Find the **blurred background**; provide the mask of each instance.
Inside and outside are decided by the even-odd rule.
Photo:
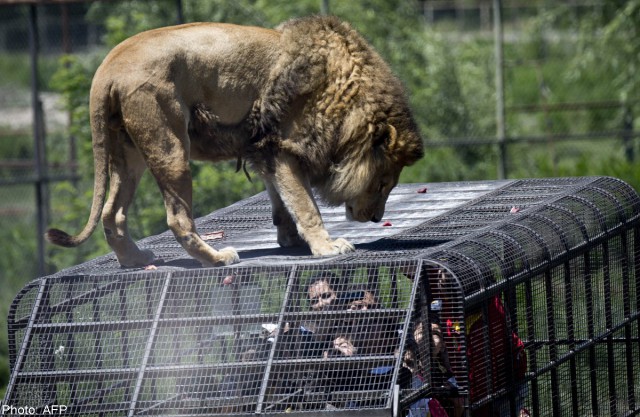
[[[0,238],[3,253],[0,263],[0,392],[8,380],[6,317],[12,298],[27,281],[109,252],[102,234],[96,232],[89,242],[74,250],[55,249],[40,238],[49,225],[76,232],[86,223],[92,194],[93,167],[88,112],[88,91],[94,71],[108,51],[119,42],[140,31],[182,22],[217,21],[272,27],[287,19],[326,12],[351,22],[387,60],[404,83],[426,144],[426,158],[403,172],[402,181],[422,183],[509,178],[608,175],[623,179],[640,191],[639,138],[640,100],[640,0],[168,0],[128,1],[0,0]],[[235,161],[228,164],[193,164],[195,216],[200,216],[263,190],[257,178],[250,183],[242,172],[235,174]],[[158,189],[149,175],[145,174],[131,211],[130,230],[136,239],[166,230],[165,212]]]

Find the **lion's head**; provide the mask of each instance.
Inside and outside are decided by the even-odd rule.
[[[277,97],[295,92],[301,96],[311,97],[304,109],[302,120],[297,123],[298,134],[295,143],[286,145],[299,149],[296,153],[311,169],[325,174],[314,182],[322,197],[331,205],[345,204],[347,219],[362,221],[381,221],[390,191],[398,182],[401,170],[423,156],[423,144],[416,124],[412,116],[403,86],[377,52],[348,24],[331,17],[313,17],[288,22],[281,27],[289,52],[282,55],[277,77],[270,92],[269,106],[265,106],[262,120],[270,121],[282,119],[286,106],[272,104],[283,101]],[[331,160],[327,176],[324,163]],[[317,169],[318,164],[322,164],[324,169]]]
[[[391,118],[387,121],[376,125],[357,123],[350,125],[351,120],[360,118],[356,115],[346,118],[343,130],[345,142],[339,152],[343,157],[339,163],[333,167],[331,175],[322,191],[326,200],[338,204],[344,202],[347,219],[363,222],[371,221],[376,222],[382,220],[387,199],[391,191],[397,184],[403,168],[414,163],[423,156],[423,147],[421,138],[409,113]]]

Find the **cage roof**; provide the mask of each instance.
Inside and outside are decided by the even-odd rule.
[[[486,231],[523,221],[536,224],[535,228],[553,229],[552,246],[559,238],[562,251],[604,233],[610,228],[638,217],[640,210],[640,198],[634,189],[620,180],[607,177],[580,177],[574,178],[531,179],[417,184],[400,184],[392,192],[388,200],[383,221],[379,223],[346,222],[343,207],[330,207],[319,200],[319,206],[325,226],[332,237],[343,237],[355,244],[356,252],[330,257],[313,257],[307,248],[280,248],[277,242],[277,231],[271,220],[271,208],[268,195],[263,192],[197,219],[196,224],[199,232],[209,244],[216,248],[231,246],[237,249],[241,261],[233,266],[265,266],[286,263],[332,263],[414,258],[428,256],[443,260],[448,257],[439,252],[452,250],[456,243],[465,242]],[[159,260],[155,263],[159,270],[182,270],[202,267],[175,240],[171,231],[140,240],[138,246],[151,249]],[[108,274],[116,274],[132,270],[120,267],[113,253],[58,272],[53,276]],[[539,214],[541,210],[555,213],[548,218]],[[546,255],[550,248],[539,248],[536,252]],[[510,232],[499,233],[518,233],[512,227]]]

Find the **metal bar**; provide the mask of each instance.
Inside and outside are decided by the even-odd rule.
[[[330,13],[330,7],[329,0],[321,0],[320,11],[321,14],[324,15],[329,15]]]
[[[503,71],[504,67],[503,44],[503,37],[502,4],[502,0],[493,0],[493,13],[494,21],[493,21],[494,35],[495,74],[496,104],[496,137],[498,153],[498,179],[503,179],[507,177],[506,158],[506,143],[505,108],[504,85],[504,76]]]
[[[632,312],[631,307],[631,298],[630,275],[629,261],[630,255],[628,242],[631,238],[631,234],[627,231],[621,235],[622,251],[623,256],[621,260],[623,293],[623,310],[625,318],[630,317]],[[625,356],[627,368],[627,378],[626,382],[627,386],[627,393],[629,409],[634,410],[636,406],[635,401],[635,391],[633,355],[633,340],[632,324],[627,324],[624,329],[626,343],[625,344]],[[636,291],[640,290],[636,287]]]
[[[29,321],[29,324],[26,329],[21,348],[16,358],[8,384],[6,389],[5,396],[7,403],[12,403],[14,397],[13,397],[16,381],[19,375],[29,350],[32,339],[32,326],[36,321],[37,316],[40,314],[40,308],[47,286],[47,280],[46,278],[41,281],[39,289],[37,294]]]
[[[75,369],[76,365],[76,357],[74,335],[71,331],[68,333],[66,345],[67,343],[66,350],[70,358],[69,363],[69,369]],[[70,383],[70,398],[76,398],[77,392],[77,383]],[[74,286],[72,284],[68,284],[67,294],[67,298],[72,298],[73,294],[73,290]],[[68,322],[73,321],[73,313],[70,309],[66,313],[66,318]]]
[[[52,334],[43,334],[39,339],[39,368],[46,372],[54,369],[55,363],[53,336]],[[50,305],[50,295],[51,284],[45,290],[42,297],[39,321],[51,322],[52,312]],[[42,396],[42,401],[46,403],[52,403],[56,401],[57,396],[55,383],[44,384]]]
[[[158,327],[158,323],[164,307],[164,304],[172,277],[172,273],[169,272],[164,282],[160,298],[154,315],[154,319],[152,327],[150,331],[145,350],[138,373],[137,379],[130,405],[128,417],[133,417],[135,414],[137,402],[142,388],[142,384],[145,374],[146,369],[150,359]]]
[[[129,346],[129,330],[122,330],[122,348],[121,352],[123,359],[123,367],[130,367]],[[121,287],[119,296],[120,300],[121,320],[126,321],[128,312],[127,305],[127,299],[125,289]],[[131,389],[129,385],[125,389],[125,397],[129,396]]]
[[[567,336],[570,341],[569,346],[570,351],[575,351],[575,325],[573,311],[573,307],[574,303],[573,298],[573,290],[571,276],[571,266],[569,262],[564,263],[565,305],[565,310],[567,325]],[[579,411],[578,385],[577,368],[576,359],[574,355],[570,360],[570,365],[569,363],[571,379],[570,381],[571,389],[571,395],[572,415],[576,416],[580,414]]]
[[[102,331],[95,331],[95,342],[94,346],[95,352],[95,365],[96,369],[102,369],[103,362],[102,341]],[[97,322],[100,320],[100,307],[98,301],[100,300],[96,297],[92,302],[93,320]],[[102,396],[97,398],[98,406],[102,406],[104,399]],[[101,390],[103,388],[102,381],[97,381],[97,390]],[[98,286],[98,280],[96,277],[94,280],[94,288]],[[100,417],[104,417],[104,411],[101,410],[99,414]]]
[[[553,299],[553,288],[551,269],[549,269],[544,273],[545,281],[545,292],[547,312],[548,334],[550,340],[554,340],[556,336],[555,311]],[[557,394],[559,388],[557,367],[551,368],[551,391]],[[553,395],[552,398],[552,403],[553,415],[560,415],[560,404],[558,396]],[[549,347],[549,352],[550,362],[555,362],[558,357],[557,347],[552,343]]]
[[[421,288],[429,288],[426,282],[426,276],[423,276],[422,271],[422,261],[420,260],[417,265],[415,271],[415,277],[409,302],[410,306],[416,306],[416,295]],[[400,346],[404,349],[410,327],[411,309],[407,310],[403,326],[400,341]],[[391,386],[395,388],[397,381],[402,362],[402,356],[404,352],[401,352],[394,361],[393,378],[392,376]],[[388,399],[386,407],[391,408],[393,412],[397,411],[393,404],[397,397],[393,395]],[[426,321],[424,324],[428,330],[429,340],[433,340],[431,338],[430,322]],[[424,309],[429,309],[429,304],[420,306]],[[394,273],[394,279],[398,276]],[[426,295],[422,294],[419,296],[422,297]]]
[[[151,329],[156,325],[152,321],[159,317],[157,314],[157,305],[154,311],[153,296],[153,280],[145,280],[145,290],[147,294],[146,300],[147,302],[147,312],[148,318],[152,320]],[[156,381],[151,379],[150,384],[151,385],[150,389],[153,395],[154,400],[155,399],[156,391]],[[149,356],[147,360],[148,362],[153,363],[153,357]]]
[[[260,388],[258,402],[256,406],[256,414],[261,414],[272,368],[275,360],[275,352],[277,347],[281,332],[277,331],[274,337],[274,342],[273,342],[270,350],[268,359],[263,377],[263,380]],[[282,329],[285,321],[285,314],[287,311],[289,300],[294,282],[298,279],[297,266],[295,265],[291,267],[291,268],[283,302],[277,322],[278,329]]]
[[[29,7],[29,37],[31,92],[31,101],[33,116],[34,153],[35,165],[35,189],[37,209],[36,228],[36,236],[43,236],[47,222],[48,203],[47,186],[43,179],[46,178],[46,152],[44,142],[44,130],[40,97],[40,90],[38,74],[38,62],[39,46],[37,16],[37,5],[32,3]],[[43,239],[37,239],[37,267],[38,275],[42,276],[46,274],[45,260],[45,245]]]
[[[525,293],[526,315],[526,320],[527,332],[529,339],[537,340],[535,332],[533,301],[534,299],[533,295],[532,279],[525,281]],[[538,380],[533,378],[531,381],[531,390],[533,415],[540,415],[540,404]],[[529,352],[533,353],[528,355],[529,364],[531,369],[538,369],[537,360],[537,354],[535,347]]]
[[[564,111],[596,110],[601,109],[610,109],[625,108],[640,101],[636,99],[623,102],[611,100],[607,101],[587,102],[571,102],[551,103],[542,105],[536,104],[524,104],[509,106],[507,110],[511,112],[528,113],[533,113],[549,111],[557,112]]]
[[[605,318],[606,329],[611,329],[613,326],[613,316],[611,296],[611,273],[610,254],[608,240],[602,243],[602,266],[604,278],[603,282],[604,290]],[[609,372],[608,371],[609,396],[610,416],[614,417],[618,415],[617,408],[616,379],[615,373],[610,371],[615,369],[614,350],[610,335],[607,339],[607,361]]]
[[[184,22],[183,4],[182,0],[175,0],[176,4],[176,23],[179,24],[183,24]]]
[[[15,316],[20,304],[24,297],[31,289],[35,288],[35,283],[33,283],[25,286],[15,297],[9,309],[7,318],[8,338],[9,360],[11,370],[12,372],[16,362],[17,353],[16,338],[16,332],[19,327],[15,325]],[[25,325],[22,327],[28,327],[28,324],[31,319],[31,314],[25,320]],[[33,314],[33,308],[30,313]]]
[[[537,214],[546,209],[551,209],[563,212],[574,219],[584,238],[583,243],[565,252],[554,258],[549,259],[545,262],[538,265],[533,265],[528,268],[521,271],[510,277],[510,281],[515,284],[525,281],[531,276],[541,274],[549,268],[563,264],[567,259],[574,258],[582,254],[587,253],[596,245],[610,239],[613,235],[618,234],[628,228],[628,224],[638,221],[638,216],[627,220],[627,224],[619,224],[607,230],[598,236],[591,238],[585,226],[576,213],[566,208],[555,203],[551,203],[539,207]],[[480,303],[486,298],[486,293],[479,292],[465,297],[465,306],[471,307]],[[485,291],[489,291],[493,294],[501,293],[508,284],[506,281],[501,281],[485,288]]]
[[[594,303],[592,284],[592,273],[590,258],[591,251],[586,251],[583,256],[585,269],[584,274],[585,292],[586,306],[588,311],[586,313],[588,319],[587,322],[587,334],[590,339],[594,339],[595,335],[594,322],[593,324],[594,313],[593,309]],[[596,371],[591,372],[589,372],[591,389],[590,388],[591,400],[591,405],[593,416],[599,416],[597,384]],[[595,343],[589,343],[589,369],[593,370],[597,369],[597,365],[595,347]]]
[[[561,355],[554,361],[550,361],[548,364],[530,372],[529,379],[534,380],[543,374],[557,368],[561,365],[582,352],[593,349],[598,344],[608,342],[608,338],[625,327],[629,321],[635,321],[640,320],[640,312],[636,312],[628,321],[617,325],[594,338],[587,340],[580,344],[577,344],[575,350]],[[598,401],[592,404],[594,416],[598,414]],[[590,389],[590,392],[592,398],[598,394],[597,389]],[[588,369],[597,369],[598,366],[590,364]],[[589,372],[593,379],[596,377],[596,372]],[[625,342],[624,340],[620,339],[621,344]]]
[[[61,381],[78,381],[97,378],[104,381],[121,379],[125,376],[139,373],[141,368],[106,368],[100,369],[66,370],[46,372],[47,373],[37,371],[17,373],[14,379],[27,382],[37,378],[42,381],[50,380]],[[586,350],[590,350],[597,344],[605,342],[611,336],[622,329],[630,323],[640,320],[640,312],[636,312],[623,322],[592,339],[576,341],[575,349],[557,357],[556,360],[540,368],[536,366],[535,355],[530,358],[531,370],[529,378],[533,384],[537,377],[557,367]],[[222,372],[261,365],[262,361],[253,361],[251,362],[230,362],[218,364],[206,364],[202,366],[198,364],[178,365],[148,366],[145,374],[150,377],[165,375],[187,375],[191,373],[198,375],[205,371]],[[362,366],[368,366],[372,364],[382,364],[396,361],[396,357],[380,355],[376,356],[321,358],[291,359],[275,359],[272,364],[279,365],[316,364],[340,366],[345,363],[358,364]],[[625,344],[626,340],[622,338],[615,338],[618,343]],[[594,389],[591,394],[598,394]]]
[[[98,321],[74,323],[45,323],[33,325],[33,330],[36,334],[55,333],[53,332],[65,333],[72,331],[76,333],[89,333],[97,330],[104,331],[118,331],[147,329],[157,322],[153,319],[144,319],[140,320],[108,321]],[[176,318],[163,318],[157,320],[158,327],[181,327],[185,325],[200,326],[213,325],[217,326],[247,324],[260,324],[267,320],[272,320],[275,314],[244,314],[235,316],[219,316]],[[386,318],[403,318],[407,310],[400,308],[395,309],[389,308],[382,308],[371,311],[367,310],[323,311],[320,315],[316,312],[288,312],[283,315],[285,321],[302,320],[306,318],[321,317],[327,319],[357,318],[361,316],[369,317],[373,319]]]
[[[636,311],[640,310],[640,225],[636,225],[633,230],[633,246],[634,250],[633,257],[634,272],[635,280],[635,301]],[[637,354],[636,359],[640,358],[640,342],[637,342],[636,345],[638,350]],[[640,318],[636,324],[636,332],[640,332]]]
[[[105,380],[118,379],[125,375],[137,374],[141,371],[137,366],[127,368],[113,368],[53,371],[46,372],[38,371],[23,372],[17,377],[22,380],[37,378],[44,380],[83,380],[89,378],[98,378],[98,380]],[[195,375],[204,371],[212,371],[216,374],[231,370],[238,370],[244,368],[250,368],[262,365],[264,361],[247,361],[245,362],[231,362],[198,364],[178,365],[159,365],[146,367],[146,376],[175,375],[180,375],[192,373]],[[347,363],[363,367],[367,367],[372,364],[379,365],[393,363],[397,358],[392,355],[376,355],[368,356],[292,359],[275,359],[271,362],[275,365],[323,365],[329,368],[343,366]]]
[[[504,337],[508,347],[508,354],[506,362],[507,376],[507,391],[509,402],[509,412],[513,415],[519,414],[519,409],[516,409],[517,405],[517,400],[519,388],[522,381],[516,378],[514,367],[514,359],[516,355],[514,350],[513,335],[518,333],[517,325],[518,321],[517,316],[517,298],[515,292],[515,286],[510,286],[505,293],[505,301],[506,325],[507,331]]]
[[[561,133],[542,136],[527,135],[523,136],[506,136],[504,139],[505,145],[546,143],[550,140],[557,142],[579,140],[600,140],[604,138],[612,140],[619,141],[620,136],[623,134],[630,138],[635,138],[640,137],[640,132],[626,132],[618,129],[616,130],[611,130],[595,132],[579,133]],[[431,140],[425,141],[425,145],[429,147],[447,147],[470,146],[487,146],[500,144],[495,138],[481,137],[465,137],[457,138],[453,137],[441,140]]]

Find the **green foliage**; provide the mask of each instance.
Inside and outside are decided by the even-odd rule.
[[[24,53],[3,53],[0,57],[0,89],[4,90],[15,91],[22,89],[29,88],[31,83],[30,58],[28,54]],[[39,56],[38,62],[39,76],[39,82],[44,89],[48,88],[50,75],[54,72],[57,66],[56,58]],[[14,98],[1,97],[0,100],[5,100],[10,104],[9,100]],[[17,104],[26,104],[24,103],[14,103]]]
[[[2,394],[9,378],[7,324],[6,318],[14,296],[26,282],[36,275],[36,264],[33,259],[25,259],[25,254],[31,254],[36,252],[36,239],[33,232],[33,216],[17,217],[6,217],[0,216],[0,240],[11,243],[3,245],[3,255],[0,259],[0,286],[2,290],[0,295],[0,395]]]
[[[0,73],[2,76],[0,79],[2,83],[0,86],[5,87],[9,86],[15,88],[19,86],[26,88],[30,85],[29,58],[28,54],[2,54],[0,57]]]
[[[640,38],[637,31],[640,26],[640,0],[630,0],[619,5],[614,1],[608,1],[605,14],[594,13],[581,20],[578,45],[579,51],[572,63],[573,72],[572,76],[578,80],[588,80],[599,79],[604,88],[613,88],[617,93],[620,100],[638,99],[640,95],[640,81],[637,75],[640,68]]]

